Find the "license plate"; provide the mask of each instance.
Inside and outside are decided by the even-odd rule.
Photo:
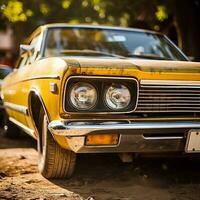
[[[200,129],[195,129],[197,130],[193,129],[195,130],[190,130],[188,134],[187,139],[185,151],[188,153],[200,153]]]

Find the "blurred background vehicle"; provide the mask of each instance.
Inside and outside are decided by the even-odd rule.
[[[3,80],[12,70],[13,69],[5,65],[0,64],[0,126],[2,129],[3,122],[5,115],[4,111],[3,104],[1,97],[1,84]]]

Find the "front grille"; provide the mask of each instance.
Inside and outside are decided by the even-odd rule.
[[[138,103],[135,112],[144,112],[142,113],[151,112],[200,112],[200,82],[198,81],[189,82],[183,81],[153,81],[145,82],[144,80],[144,84],[141,82],[139,90]]]

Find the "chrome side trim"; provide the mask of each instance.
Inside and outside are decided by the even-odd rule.
[[[113,122],[113,124],[108,124],[96,123],[89,121],[88,123],[84,121],[81,125],[79,121],[77,124],[68,124],[70,123],[65,121],[61,121],[57,120],[59,121],[54,121],[50,122],[48,127],[49,129],[53,134],[65,136],[82,136],[86,135],[90,133],[101,131],[119,131],[123,134],[126,134],[126,130],[138,130],[158,129],[156,130],[163,129],[185,129],[200,128],[200,122],[194,121],[178,121],[174,122],[168,121],[157,122],[155,121],[151,122],[143,121],[134,121],[130,123],[124,123],[126,122],[121,123],[117,123]]]
[[[82,115],[89,114],[91,115],[96,114],[94,115],[99,114],[120,114],[131,113],[135,111],[137,107],[139,96],[139,83],[137,79],[136,78],[122,77],[109,77],[105,76],[107,77],[99,76],[85,76],[79,75],[81,76],[72,76],[67,79],[65,83],[64,90],[63,99],[62,101],[63,105],[62,105],[64,112],[72,114],[84,114]],[[120,111],[120,112],[111,111],[105,112],[77,112],[79,111],[75,112],[70,112],[66,111],[65,106],[66,91],[68,82],[71,78],[72,79],[75,78],[83,78],[87,79],[91,78],[100,79],[104,79],[106,78],[116,80],[134,80],[136,82],[137,88],[137,95],[136,104],[133,110],[124,112]]]
[[[26,115],[28,115],[28,108],[25,106],[20,105],[12,103],[6,102],[4,102],[4,106],[11,109]]]
[[[20,81],[15,82],[8,86],[10,86],[11,87],[16,84],[23,82],[34,80],[39,79],[58,79],[59,81],[60,77],[56,75],[57,76],[51,75],[53,76],[49,75],[51,76],[41,76],[33,77],[25,79],[24,79]]]
[[[185,81],[169,80],[141,80],[140,83],[142,84],[141,87],[144,85],[144,86],[146,85],[151,86],[155,86],[153,85],[157,86],[162,87],[160,86],[165,86],[165,85],[169,87],[170,85],[175,86],[200,86],[200,81]]]
[[[8,117],[10,118],[8,119],[20,128],[29,135],[35,139],[36,139],[35,135],[34,134],[34,130],[31,129],[26,126],[20,122],[15,119],[11,117]]]
[[[45,76],[38,76],[32,77],[28,79],[24,79],[23,81],[31,80],[38,79],[60,79],[60,76],[56,75],[47,75]]]

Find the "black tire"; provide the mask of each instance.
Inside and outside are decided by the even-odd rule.
[[[39,142],[37,144],[39,157],[38,166],[40,173],[46,178],[70,178],[73,173],[75,166],[76,158],[76,154],[73,152],[62,148],[57,144],[53,138],[53,137],[48,129],[48,126],[47,117],[43,110],[41,109],[40,113],[39,122],[39,132],[40,136],[37,141]]]
[[[1,132],[3,136],[11,139],[16,139],[20,137],[21,131],[15,124],[10,121],[9,122],[9,118],[5,111],[4,110],[4,114],[2,120],[2,130]]]

